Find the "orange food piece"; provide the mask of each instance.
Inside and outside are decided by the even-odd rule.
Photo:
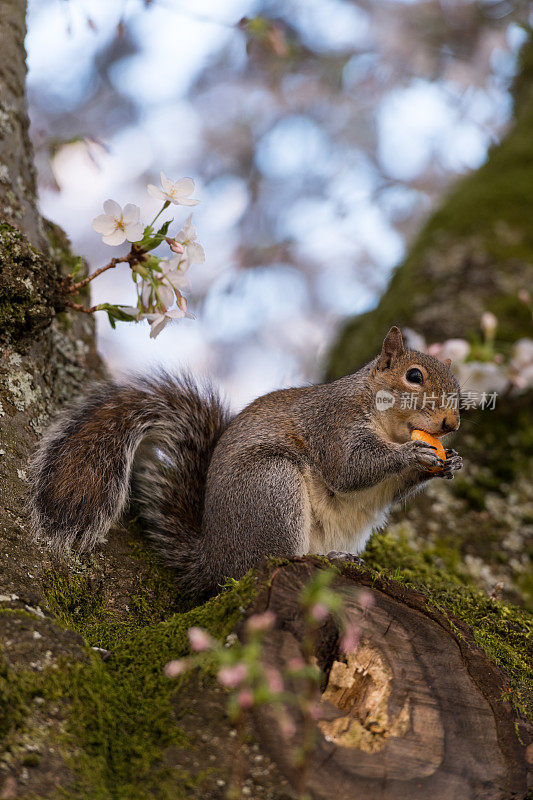
[[[412,431],[411,438],[414,442],[416,440],[423,441],[436,448],[436,454],[444,463],[446,460],[446,454],[445,449],[439,439],[424,431],[416,429]],[[439,472],[442,468],[437,467],[431,470],[433,472]]]

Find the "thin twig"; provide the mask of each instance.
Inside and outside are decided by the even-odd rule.
[[[235,738],[232,763],[232,769],[230,783],[226,796],[227,800],[239,800],[242,796],[242,791],[244,776],[244,756],[243,752],[244,746],[245,714],[241,708],[234,724]]]
[[[66,301],[65,304],[66,306],[78,311],[86,313],[92,313],[98,310],[98,305],[93,306],[89,308],[87,308],[80,304],[68,301]]]
[[[70,286],[67,291],[69,293],[76,293],[99,275],[108,270],[115,267],[119,263],[129,261],[129,256],[124,256],[122,257],[114,258],[106,265],[98,269],[86,278]]]

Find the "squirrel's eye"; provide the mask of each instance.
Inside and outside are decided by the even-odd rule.
[[[412,368],[407,371],[405,376],[407,380],[411,383],[416,384],[422,384],[424,379],[421,370],[417,368]]]

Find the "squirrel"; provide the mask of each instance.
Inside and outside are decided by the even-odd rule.
[[[400,402],[403,395],[459,398],[459,387],[449,364],[424,353],[405,349],[399,328],[390,328],[379,356],[356,372],[329,383],[275,391],[258,398],[233,417],[211,387],[199,388],[188,375],[173,376],[163,372],[124,384],[108,381],[97,385],[65,412],[44,436],[31,467],[31,508],[34,531],[59,554],[74,548],[87,552],[104,540],[110,526],[120,517],[131,495],[138,508],[144,531],[176,573],[182,593],[204,598],[216,593],[227,578],[239,578],[267,557],[295,557],[310,553],[326,554],[331,558],[354,558],[362,552],[373,530],[383,527],[389,507],[436,477],[452,478],[463,462],[455,450],[447,450],[444,464],[427,442],[410,440],[413,429],[421,429],[438,437],[456,430],[461,424],[456,400],[454,408]],[[391,401],[382,408],[375,401],[381,391]]]

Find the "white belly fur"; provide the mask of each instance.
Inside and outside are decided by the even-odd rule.
[[[394,476],[370,488],[348,493],[331,493],[320,477],[315,474],[308,473],[304,478],[311,510],[311,516],[309,536],[309,552],[323,554],[333,550],[348,552],[357,554],[362,552],[372,532],[381,528],[385,525],[389,508],[399,487],[398,476]]]

